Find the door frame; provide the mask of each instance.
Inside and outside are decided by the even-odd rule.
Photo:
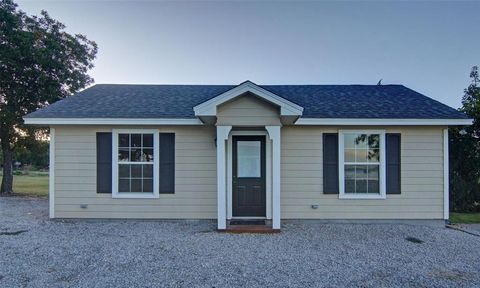
[[[272,188],[272,170],[271,172],[272,164],[272,159],[271,154],[272,144],[267,131],[261,131],[263,130],[255,131],[238,131],[232,130],[228,136],[227,147],[227,200],[227,220],[236,219],[272,219]],[[265,191],[266,195],[266,217],[232,217],[232,213],[233,207],[232,208],[233,192],[233,145],[232,136],[264,136],[265,138],[266,175]]]

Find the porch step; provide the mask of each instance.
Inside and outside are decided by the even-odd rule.
[[[225,230],[221,230],[222,232],[233,233],[279,233],[281,229],[273,229],[272,226],[271,221],[259,220],[232,220],[227,224],[227,228]]]
[[[221,232],[234,233],[279,233],[281,229],[274,229],[270,226],[264,225],[228,225],[226,229],[225,230],[221,230]]]
[[[266,221],[264,220],[230,220],[229,223],[229,225],[234,226],[234,225],[239,226],[237,225],[250,226],[257,225],[264,226],[266,225]]]

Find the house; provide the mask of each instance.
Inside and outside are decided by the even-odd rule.
[[[26,124],[49,126],[51,131],[50,164],[50,218],[147,218],[170,219],[216,219],[220,230],[225,229],[231,219],[271,219],[272,229],[280,229],[282,219],[448,219],[448,126],[469,125],[472,121],[456,110],[401,85],[288,85],[260,86],[247,81],[237,86],[201,85],[97,85],[28,115],[24,119]]]

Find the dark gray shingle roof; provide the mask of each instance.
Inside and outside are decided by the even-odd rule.
[[[260,85],[265,89],[301,106],[304,107],[303,118],[386,118],[427,119],[467,119],[466,115],[448,106],[401,85]],[[236,86],[232,85],[131,85],[99,84],[30,114],[25,117],[30,118],[195,118],[193,107],[226,91]]]

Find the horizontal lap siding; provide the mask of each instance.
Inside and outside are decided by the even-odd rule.
[[[156,127],[162,132],[174,132],[176,136],[175,194],[161,194],[159,199],[112,199],[111,194],[96,194],[96,132],[110,132],[113,127],[72,127],[60,126],[56,128],[55,163],[55,216],[62,218],[162,218],[169,219],[183,218],[187,219],[196,218],[211,219],[216,218],[216,152],[214,143],[215,135],[215,128],[199,127]],[[80,208],[80,204],[89,204],[87,209]]]
[[[338,200],[338,194],[323,194],[322,133],[337,133],[339,129],[330,127],[283,127],[282,132],[281,208],[282,218],[293,219],[297,218],[314,219],[443,219],[443,127],[385,127],[387,133],[401,133],[401,195],[387,195],[387,200]],[[311,204],[319,204],[319,209],[312,209]]]
[[[281,192],[282,218],[329,219],[400,219],[404,218],[439,219],[443,218],[443,149],[442,128],[430,128],[422,127],[386,128],[388,133],[401,133],[402,160],[401,175],[401,195],[387,195],[387,200],[339,200],[337,195],[323,195],[322,133],[336,133],[337,129],[330,127],[282,127]],[[55,162],[55,212],[57,217],[74,218],[216,218],[216,168],[215,127],[157,127],[162,132],[174,132],[176,136],[175,194],[162,194],[159,199],[112,199],[110,194],[96,194],[96,132],[109,132],[113,127],[58,127],[56,129]],[[319,204],[319,209],[312,209],[311,204]],[[87,209],[80,208],[80,204],[89,204]]]

